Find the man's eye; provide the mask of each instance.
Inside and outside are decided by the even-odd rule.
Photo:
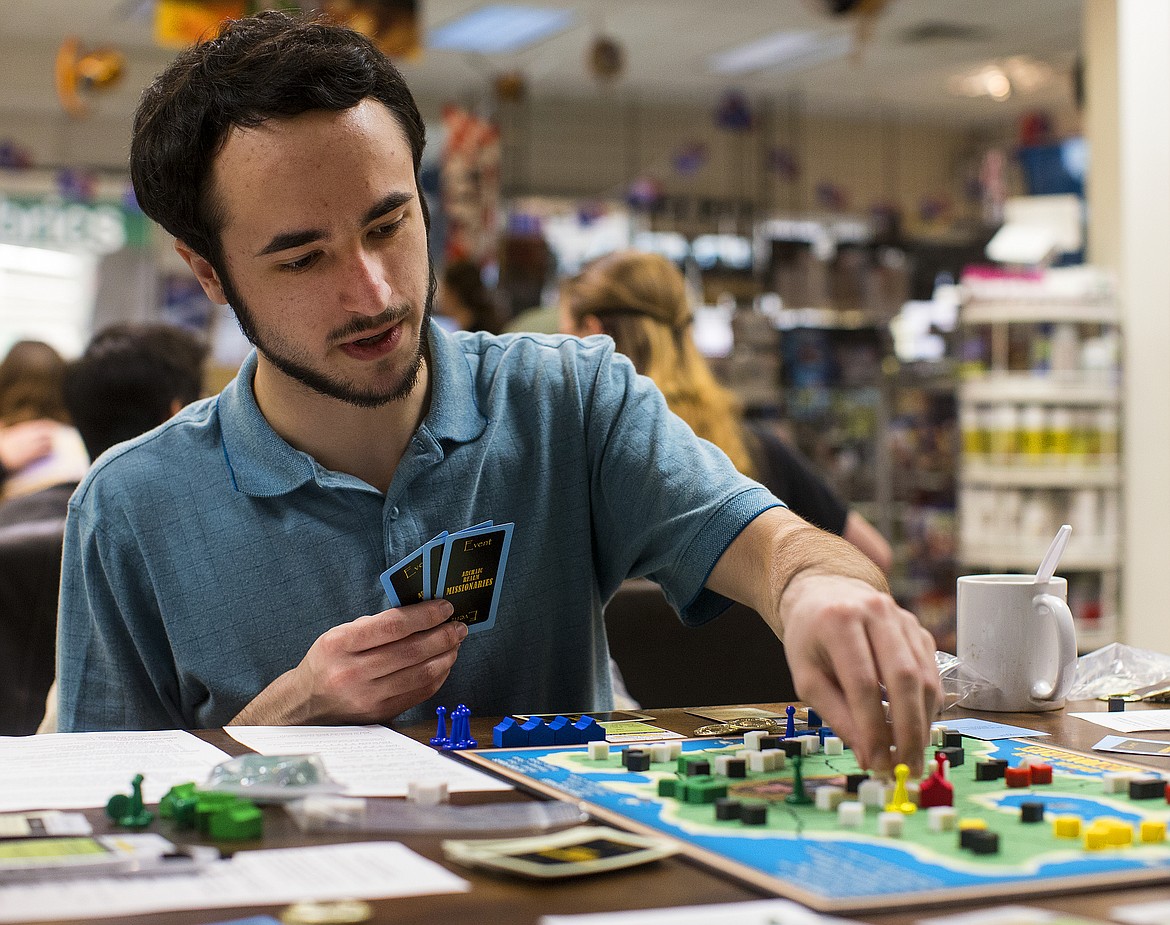
[[[298,271],[306,269],[317,259],[317,253],[311,253],[292,261],[280,264],[281,270],[294,271]]]
[[[393,234],[405,219],[405,216],[403,216],[377,226],[372,229],[372,233],[377,236],[386,237]]]

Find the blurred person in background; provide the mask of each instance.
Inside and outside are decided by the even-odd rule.
[[[439,281],[435,297],[435,313],[441,319],[446,319],[454,329],[472,332],[479,331],[499,333],[499,313],[492,295],[484,284],[479,266],[470,260],[459,260],[448,264]]]
[[[804,519],[849,541],[887,574],[894,558],[889,543],[862,515],[850,509],[797,450],[770,430],[744,422],[737,397],[719,384],[695,345],[691,329],[692,313],[684,276],[674,264],[662,255],[624,250],[597,259],[561,288],[562,331],[582,336],[605,334],[613,338],[617,350],[629,357],[638,372],[652,379],[663,393],[670,409],[690,425],[697,435],[720,447],[742,473],[760,482]]]
[[[80,436],[72,426],[63,400],[63,384],[66,362],[53,347],[40,341],[22,340],[12,346],[0,366],[0,464],[3,468],[0,499],[6,501],[63,483],[76,484],[88,469],[89,459]]]

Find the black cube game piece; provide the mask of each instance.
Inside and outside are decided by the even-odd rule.
[[[936,751],[936,755],[940,753],[947,757],[952,770],[963,765],[964,761],[964,749],[960,747],[944,747]]]
[[[621,757],[622,766],[628,766],[629,758],[636,756],[646,754],[642,749],[628,748],[622,752]]]
[[[846,792],[854,794],[858,793],[858,788],[861,782],[870,778],[870,775],[866,773],[854,773],[846,775]]]
[[[974,854],[981,855],[999,853],[999,837],[997,833],[987,830],[972,830],[972,835],[967,846]]]
[[[793,739],[786,739],[781,741],[779,747],[782,748],[788,758],[803,755],[803,747],[801,742]]]
[[[745,825],[762,825],[766,824],[767,818],[767,804],[742,804],[740,810],[740,816],[741,822]]]
[[[722,797],[715,800],[715,815],[717,820],[728,820],[740,818],[742,805],[738,800]]]
[[[1153,799],[1163,797],[1166,791],[1166,782],[1160,778],[1138,778],[1129,781],[1129,799]]]
[[[1044,821],[1044,804],[1041,802],[1027,801],[1020,803],[1020,821],[1024,823],[1038,823]]]
[[[944,732],[944,740],[943,744],[944,748],[962,748],[962,734],[958,732],[948,730]]]
[[[746,778],[747,767],[744,759],[740,758],[731,758],[726,762],[727,777],[732,778]]]
[[[995,761],[979,761],[975,767],[975,781],[994,781],[1004,778],[1004,767]]]
[[[633,753],[626,752],[626,766],[628,771],[635,772],[643,772],[649,770],[650,764],[650,756],[647,752],[637,751]]]
[[[689,762],[686,766],[686,776],[709,776],[711,772],[710,761],[697,761],[695,762]]]
[[[1110,697],[1108,700],[1108,712],[1121,712],[1125,711],[1126,705],[1126,700],[1122,697]]]
[[[783,736],[773,735],[760,736],[759,744],[760,750],[780,748],[780,744],[783,740]]]

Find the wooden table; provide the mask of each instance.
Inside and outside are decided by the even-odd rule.
[[[560,883],[538,883],[497,877],[447,865],[473,885],[469,893],[373,901],[376,922],[401,925],[474,922],[480,925],[536,923],[542,915],[609,911],[733,902],[763,898],[761,893],[678,856],[646,867]],[[997,714],[954,711],[942,717],[978,716],[1046,731],[1053,736],[1046,742],[1085,752],[1108,731],[1062,712],[1043,714]],[[1106,920],[1109,908],[1122,903],[1164,900],[1168,895],[1166,886],[1123,889],[1035,899],[1019,897],[1013,901]],[[265,832],[262,842],[219,846],[224,849],[285,847],[362,840],[360,836],[319,836],[302,834],[281,809],[266,809]],[[136,923],[207,923],[266,913],[279,916],[279,907],[249,907],[141,916],[130,920]],[[686,735],[709,721],[677,710],[648,710],[659,725]],[[370,838],[399,840],[422,855],[444,863],[439,844],[444,836],[376,836]],[[913,922],[929,913],[921,911],[850,916],[877,925]],[[530,799],[524,793],[514,793],[454,794],[453,803],[464,803]],[[235,756],[248,751],[218,729],[199,733],[201,737]],[[472,717],[472,733],[482,742],[490,742],[493,719]],[[1170,773],[1170,758],[1131,759],[1127,756],[1122,760]],[[97,832],[112,831],[100,809],[87,812]],[[425,742],[434,732],[433,724],[400,730]],[[1069,711],[1106,711],[1104,702],[1088,701],[1069,705]],[[189,833],[173,833],[164,820],[153,829],[178,841],[190,842]],[[978,904],[950,904],[938,913],[973,908]],[[1170,741],[1170,733],[1142,733],[1142,737]]]

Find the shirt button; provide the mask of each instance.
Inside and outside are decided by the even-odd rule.
[[[399,516],[399,509],[396,505],[390,510],[390,515],[391,519],[397,519]]]

